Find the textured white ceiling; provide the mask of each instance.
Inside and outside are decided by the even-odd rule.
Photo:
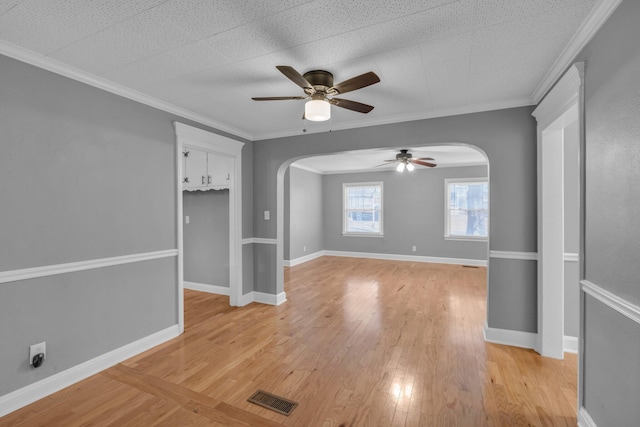
[[[162,0],[0,0],[0,40],[161,100],[213,120],[254,139],[301,133],[303,128],[311,132],[435,116],[443,114],[532,104],[534,92],[596,4],[601,0]],[[275,65],[290,65],[302,73],[315,69],[326,69],[334,74],[336,83],[371,70],[380,75],[381,83],[349,93],[343,97],[376,106],[367,116],[332,106],[332,121],[318,124],[301,120],[305,101],[252,102],[251,96],[303,96],[303,91],[277,71]]]

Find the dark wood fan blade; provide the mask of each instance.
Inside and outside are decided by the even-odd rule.
[[[414,158],[414,160],[432,161],[435,159],[428,157],[423,157],[419,158]]]
[[[339,107],[351,110],[362,113],[367,113],[374,109],[374,107],[369,105],[349,100],[337,98],[333,98],[328,101],[332,104]]]
[[[436,167],[437,165],[433,163],[424,162],[419,160],[413,159],[412,162],[413,163],[428,167]]]
[[[336,91],[341,94],[356,90],[380,82],[379,77],[373,72],[368,72],[345,81],[337,84],[333,86],[330,90],[332,89]]]
[[[284,100],[301,100],[306,99],[306,97],[300,96],[289,96],[285,97],[253,97],[252,100],[259,101],[265,101]]]
[[[298,72],[293,68],[289,66],[276,66],[276,68],[292,81],[299,86],[304,89],[313,89],[313,86]]]

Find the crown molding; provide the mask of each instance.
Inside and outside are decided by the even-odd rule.
[[[623,0],[601,0],[592,10],[585,21],[582,24],[551,67],[547,72],[533,93],[532,98],[537,105],[571,63],[587,44],[620,4]]]
[[[0,54],[54,73],[86,84],[143,104],[219,130],[252,141],[255,137],[249,133],[214,120],[210,118],[139,92],[103,78],[26,49],[4,41],[0,40]]]
[[[557,118],[561,116],[577,103],[581,85],[583,85],[584,75],[584,62],[577,62],[572,65],[555,84],[553,91],[547,94],[538,105],[532,114],[537,120],[539,129],[543,130],[548,128]]]
[[[494,102],[477,104],[451,108],[434,109],[413,114],[405,114],[338,123],[315,128],[306,128],[304,131],[299,128],[271,132],[257,133],[253,135],[255,141],[311,134],[321,133],[365,127],[421,120],[434,118],[467,114],[535,105],[535,102],[529,97],[520,97]]]
[[[359,173],[384,172],[397,172],[395,166],[395,162],[393,167],[376,168],[358,169],[352,169],[329,171],[322,171],[316,172],[323,175],[352,174]],[[468,163],[458,163],[442,164],[438,164],[436,168],[423,168],[425,167],[418,168],[417,166],[416,171],[430,171],[438,169],[449,168],[458,168],[465,167],[482,166],[486,166],[489,164],[486,162],[470,162]]]
[[[290,165],[290,167],[299,169],[307,171],[313,173],[322,175],[327,173],[309,166],[298,164],[297,165],[295,162]]]

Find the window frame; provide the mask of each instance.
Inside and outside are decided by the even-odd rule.
[[[342,236],[351,237],[384,237],[383,217],[384,218],[383,212],[384,210],[384,188],[382,180],[375,182],[366,182],[344,183],[342,185]],[[378,186],[380,189],[380,195],[379,222],[380,225],[379,232],[361,232],[347,231],[347,189],[351,187],[366,187],[368,186]]]
[[[488,177],[476,177],[472,178],[451,178],[445,179],[444,186],[444,240],[466,241],[487,242],[489,238],[489,234],[490,230],[489,226],[490,214],[490,190]],[[450,213],[449,184],[458,184],[460,183],[483,183],[487,185],[487,189],[489,193],[489,197],[487,203],[487,236],[472,236],[466,235],[462,236],[450,234]]]

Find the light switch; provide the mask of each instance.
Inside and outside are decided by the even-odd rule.
[[[270,211],[266,210],[265,212],[264,210],[264,220],[270,220]]]
[[[188,224],[190,223],[190,218],[189,216],[185,216],[185,223]]]

